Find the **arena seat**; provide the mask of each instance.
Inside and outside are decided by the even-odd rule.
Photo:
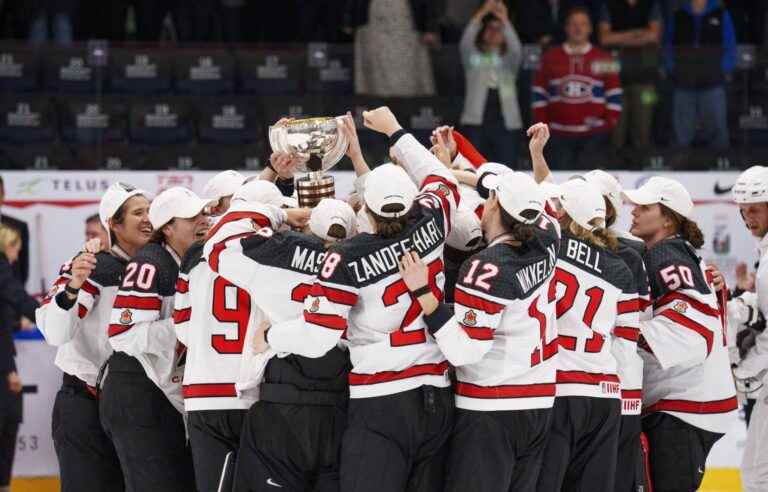
[[[240,144],[254,142],[258,137],[257,133],[262,133],[261,121],[257,107],[258,102],[254,98],[242,97],[229,97],[227,98],[208,98],[200,100],[196,105],[197,128],[200,142],[205,143]]]
[[[110,71],[110,87],[113,92],[132,94],[163,94],[170,93],[173,89],[173,71],[172,54],[169,50],[155,49],[115,49],[111,52]]]
[[[59,99],[57,108],[59,115],[62,137],[65,141],[86,144],[96,144],[102,142],[114,142],[126,140],[127,136],[128,109],[124,100],[112,97],[73,98]]]
[[[235,91],[235,60],[232,54],[225,50],[178,50],[173,56],[173,67],[175,91],[180,94],[211,95],[229,94]]]
[[[321,93],[325,95],[354,95],[354,64],[353,47],[344,45],[330,45],[323,43],[311,43],[307,49],[306,90],[310,93]]]
[[[25,169],[44,170],[69,169],[83,169],[71,148],[58,144],[38,144],[33,145],[16,145],[0,144],[0,159],[3,163],[3,168],[21,170]]]
[[[293,50],[244,50],[235,52],[239,69],[241,88],[243,92],[264,95],[277,95],[300,94],[304,89],[303,85],[306,60],[306,53]]]
[[[148,100],[144,98],[135,98],[131,101],[129,130],[131,141],[140,144],[161,145],[191,142],[194,134],[194,124],[189,102],[181,98],[167,97]]]
[[[50,99],[44,96],[30,95],[7,96],[0,100],[0,141],[17,144],[52,142],[56,134],[56,118],[55,109]]]
[[[36,91],[41,88],[41,72],[42,64],[40,53],[34,49],[23,47],[6,47],[4,46],[0,48],[0,92],[25,92]]]
[[[44,59],[45,88],[51,92],[64,94],[73,93],[95,93],[104,89],[105,75],[105,68],[92,66],[89,61],[87,50],[83,47],[77,48],[59,48],[46,52]]]

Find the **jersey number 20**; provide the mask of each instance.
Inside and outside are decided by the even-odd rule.
[[[406,331],[405,328],[409,327],[418,317],[422,312],[421,306],[416,298],[414,298],[403,280],[399,279],[385,288],[382,298],[383,303],[387,307],[392,306],[398,303],[401,297],[407,294],[408,308],[398,330],[390,333],[390,342],[391,346],[396,347],[420,344],[426,342],[426,331],[424,327],[414,330]],[[436,278],[439,273],[443,271],[444,267],[441,259],[437,259],[428,264],[428,282],[432,292],[439,301],[442,300],[443,294],[437,285]]]

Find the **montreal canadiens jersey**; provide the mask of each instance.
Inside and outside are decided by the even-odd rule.
[[[61,267],[58,278],[36,312],[36,323],[48,343],[58,347],[55,363],[63,372],[76,377],[95,388],[100,369],[113,352],[112,348],[108,340],[106,328],[109,324],[114,299],[117,293],[128,258],[123,252],[115,248],[113,254],[101,252],[96,255],[96,266],[89,277],[82,286],[75,301],[68,306],[63,307],[60,303],[67,304],[66,299],[62,299],[64,288],[71,278],[71,262],[67,262]]]
[[[518,246],[513,246],[502,237],[494,241],[484,250],[472,256],[462,265],[455,291],[455,315],[443,304],[425,320],[440,349],[456,368],[456,406],[463,409],[485,411],[552,408],[556,391],[556,356],[558,348],[555,324],[555,304],[548,299],[549,286],[556,267],[560,236],[558,223],[546,215],[540,223],[533,239]]]
[[[618,373],[621,385],[622,415],[640,415],[642,408],[642,387],[643,361],[638,351],[637,343],[640,333],[640,329],[629,329],[616,331],[612,351],[618,366]],[[638,294],[638,302],[634,308],[639,314],[639,319],[643,320],[651,316],[648,307],[650,298],[648,280],[643,261],[640,251],[644,251],[643,243],[620,237],[619,242],[618,256],[626,263],[632,273],[633,280]]]
[[[631,271],[620,257],[606,249],[588,243],[563,232],[559,255],[558,266],[550,286],[550,298],[556,302],[557,325],[559,346],[557,378],[557,396],[582,396],[604,398],[620,398],[620,382],[617,372],[617,363],[612,352],[615,339],[620,337],[635,338],[639,325],[638,302],[636,288]]]
[[[115,351],[121,351],[137,359],[144,369],[146,374],[166,395],[171,403],[182,413],[183,409],[181,386],[184,369],[185,349],[177,340],[173,324],[174,302],[180,259],[170,247],[164,244],[150,243],[140,249],[126,266],[120,287],[115,298],[107,331],[110,343]]]
[[[706,279],[704,265],[690,244],[679,238],[670,238],[659,242],[646,252],[644,259],[649,278],[653,308],[653,318],[641,323],[640,353],[644,361],[643,414],[659,411],[668,413],[694,426],[713,432],[726,432],[735,414],[737,403],[720,313],[716,297]]]
[[[434,294],[442,300],[444,281],[443,249],[459,199],[456,181],[447,169],[409,133],[398,140],[393,149],[404,168],[421,189],[409,213],[408,226],[395,238],[386,238],[364,233],[331,248],[325,257],[312,290],[305,302],[303,319],[295,320],[293,329],[300,329],[299,334],[288,336],[288,330],[269,335],[269,344],[276,350],[318,357],[334,347],[346,333],[352,365],[349,381],[351,398],[364,398],[395,394],[425,385],[449,387],[448,363],[434,339],[428,335],[420,306],[403,281],[398,268],[400,257],[408,251],[416,251],[429,269],[429,284]]]

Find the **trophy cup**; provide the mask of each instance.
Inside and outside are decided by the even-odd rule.
[[[339,131],[337,119],[333,117],[320,117],[315,118],[292,120],[279,123],[269,128],[269,140],[273,151],[296,154],[302,159],[297,170],[308,174],[297,179],[296,184],[299,207],[314,207],[324,198],[333,198],[335,193],[333,177],[323,173],[333,167],[344,155],[349,144],[345,136]]]

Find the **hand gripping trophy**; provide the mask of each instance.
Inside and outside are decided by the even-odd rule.
[[[345,135],[339,131],[339,120],[334,117],[319,117],[315,118],[283,121],[269,128],[269,140],[273,151],[295,154],[302,158],[297,170],[308,174],[297,179],[295,184],[300,207],[314,207],[324,198],[335,198],[334,178],[323,173],[338,163],[345,153],[349,144]]]

